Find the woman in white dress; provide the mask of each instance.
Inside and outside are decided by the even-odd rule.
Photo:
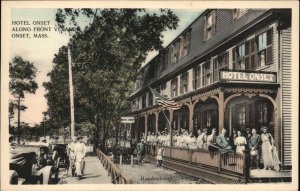
[[[197,148],[197,142],[195,137],[192,131],[189,136],[188,143],[188,148],[192,150],[198,149]]]
[[[236,153],[241,154],[243,154],[243,152],[245,149],[245,145],[247,145],[247,143],[246,138],[241,135],[241,131],[238,131],[237,134],[237,136],[234,141],[234,145],[236,145]]]
[[[157,162],[156,166],[162,166],[163,159],[164,149],[163,147],[159,146],[158,147],[157,153],[156,160],[157,158]]]
[[[263,127],[262,130],[261,138],[262,144],[262,155],[264,166],[264,170],[269,169],[273,169],[274,167],[273,149],[273,142],[274,144],[273,138],[270,133],[269,134],[266,127]]]
[[[84,164],[84,158],[86,153],[86,149],[85,145],[82,141],[82,137],[80,137],[79,136],[78,141],[75,146],[75,159],[76,173],[79,179],[81,179],[83,174]]]

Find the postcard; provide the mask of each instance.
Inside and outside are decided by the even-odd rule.
[[[299,37],[299,3],[295,1],[181,1],[2,1],[1,6],[1,37],[1,190],[188,190],[263,190],[268,187],[274,190],[298,190],[298,147],[299,53],[298,45]]]

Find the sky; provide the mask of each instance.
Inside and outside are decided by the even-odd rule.
[[[42,85],[44,81],[50,81],[46,74],[50,72],[53,66],[52,61],[55,55],[61,46],[66,45],[69,41],[69,36],[55,31],[55,17],[56,9],[12,9],[11,16],[11,34],[20,34],[24,33],[29,34],[29,38],[16,38],[10,37],[10,62],[14,56],[20,56],[25,60],[33,62],[38,71],[36,81],[39,87],[35,94],[26,94],[23,104],[29,108],[26,111],[21,113],[21,120],[32,126],[39,123],[43,120],[43,112],[47,110],[47,101],[44,96],[46,92]],[[163,41],[165,46],[167,45],[195,19],[202,13],[202,10],[190,10],[182,9],[180,10],[173,10],[180,20],[178,29],[171,31],[170,30],[163,33],[164,37]],[[154,57],[158,52],[149,52],[149,53],[144,65]],[[47,38],[34,38],[34,34],[47,34]],[[21,22],[17,21],[28,21],[29,25],[21,25]],[[44,27],[43,29],[48,31],[39,32],[33,31],[38,29],[43,30],[39,27]],[[44,23],[39,23],[39,21],[47,21]],[[15,31],[17,30],[31,30],[27,31]],[[84,26],[86,21],[82,21]],[[35,30],[34,27],[38,27]]]

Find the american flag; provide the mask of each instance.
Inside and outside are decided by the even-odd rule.
[[[160,105],[164,107],[169,108],[170,108],[174,110],[180,109],[180,107],[173,99],[166,97],[165,97],[161,95],[155,90],[149,87],[159,106]]]

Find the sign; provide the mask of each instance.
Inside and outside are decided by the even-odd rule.
[[[134,123],[135,122],[135,118],[133,117],[121,117],[121,123]]]
[[[242,81],[261,82],[268,82],[275,83],[276,81],[276,74],[272,73],[252,72],[254,73],[249,72],[245,72],[229,71],[220,71],[220,80],[227,80],[238,81]]]

